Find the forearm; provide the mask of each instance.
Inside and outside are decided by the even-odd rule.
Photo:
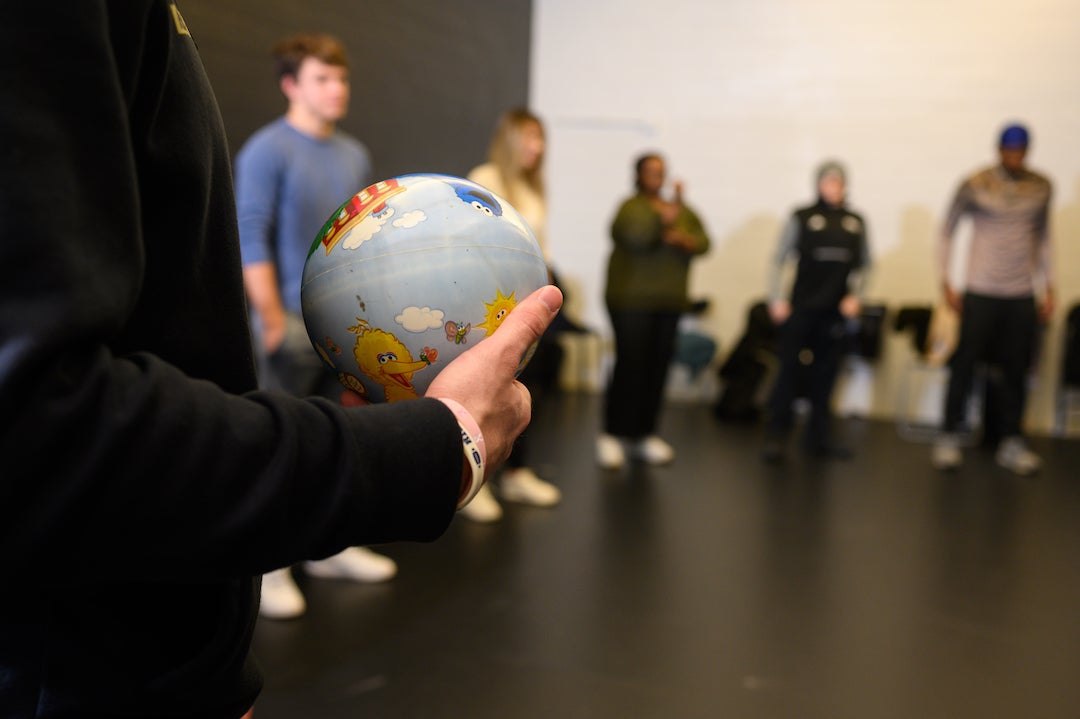
[[[245,289],[251,306],[265,321],[269,318],[282,318],[285,312],[278,284],[276,268],[273,262],[260,262],[245,266],[243,270],[243,277]]]
[[[847,290],[847,295],[858,298],[861,302],[865,297],[869,279],[869,269],[861,269],[852,272],[848,277]]]
[[[961,219],[967,211],[968,201],[968,192],[966,181],[957,191],[950,205],[938,234],[936,246],[936,267],[939,279],[943,286],[949,286],[949,275],[953,252],[953,240],[956,229]]]
[[[1036,232],[1037,252],[1036,264],[1037,278],[1041,283],[1044,293],[1052,298],[1055,281],[1052,262],[1052,251],[1049,223],[1049,203],[1043,209],[1037,221],[1035,230]]]
[[[766,283],[767,295],[771,303],[787,299],[788,294],[783,285],[785,270],[790,258],[795,254],[799,228],[797,221],[793,216],[785,225],[781,233],[777,248],[770,263]]]
[[[872,272],[873,267],[870,256],[868,243],[864,237],[860,245],[860,255],[858,263],[848,277],[848,294],[857,298],[861,301],[865,298],[866,291]]]
[[[710,246],[710,240],[700,219],[694,212],[684,205],[676,228],[680,236],[680,243],[682,247],[688,254],[698,255],[706,254]]]
[[[332,554],[348,546],[402,539],[429,540],[441,533],[451,518],[460,492],[462,461],[460,434],[452,415],[439,404],[404,403],[349,410],[323,400],[302,400],[280,395],[230,396],[209,382],[192,381],[156,359],[147,356],[99,363],[78,385],[59,389],[56,382],[42,382],[22,399],[25,426],[6,433],[0,445],[12,469],[5,471],[0,504],[0,562],[6,575],[28,575],[45,567],[66,566],[62,581],[114,576],[132,581],[180,576],[213,577],[253,575],[303,559]],[[424,437],[424,452],[415,451],[418,437]]]

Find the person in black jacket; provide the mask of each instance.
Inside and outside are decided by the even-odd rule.
[[[175,3],[163,0],[86,0],[58,9],[49,3],[12,4],[0,24],[0,394],[0,571],[0,717],[241,717],[252,705],[262,683],[249,653],[262,573],[302,560],[327,557],[349,546],[395,540],[433,540],[443,532],[459,507],[507,454],[529,417],[529,393],[513,378],[519,359],[543,331],[562,301],[557,288],[545,287],[520,303],[498,333],[452,362],[417,401],[362,407],[354,394],[336,402],[257,392],[244,297],[230,164],[219,112],[191,35]],[[486,445],[486,468],[483,453],[466,452],[465,439]]]
[[[821,165],[816,175],[818,198],[814,204],[795,211],[784,229],[770,274],[769,313],[779,329],[779,370],[769,403],[764,458],[769,463],[784,459],[786,440],[794,425],[793,403],[799,389],[800,378],[804,377],[811,411],[804,435],[804,447],[812,456],[845,458],[851,451],[834,443],[831,434],[831,396],[845,344],[848,322],[857,321],[861,311],[861,297],[870,263],[865,221],[846,207],[846,173],[839,163],[831,161]],[[796,262],[794,283],[788,296],[781,291],[784,271],[789,262]],[[809,373],[803,374],[801,358],[809,351],[811,358]]]

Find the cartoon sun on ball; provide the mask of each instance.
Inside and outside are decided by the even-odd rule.
[[[438,353],[436,349],[424,347],[419,360],[414,360],[408,348],[392,334],[370,326],[365,320],[357,318],[357,324],[347,329],[358,336],[353,351],[354,357],[361,371],[384,388],[387,402],[417,398],[418,394],[412,383],[414,373],[431,365],[436,361]]]
[[[476,325],[477,330],[483,328],[488,336],[494,334],[502,324],[508,314],[515,308],[517,303],[515,297],[516,292],[512,292],[509,297],[503,296],[501,289],[497,289],[497,297],[490,303],[485,303],[486,313],[484,322]]]

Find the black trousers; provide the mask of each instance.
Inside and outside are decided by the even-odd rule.
[[[846,328],[843,318],[836,309],[809,311],[796,309],[779,329],[779,370],[769,402],[769,415],[766,428],[769,434],[782,437],[790,432],[794,424],[793,403],[796,397],[805,394],[811,405],[811,413],[804,437],[806,444],[812,447],[825,447],[831,440],[831,397],[845,347]],[[814,355],[808,370],[800,361],[800,354],[807,349]]]
[[[1000,298],[968,293],[964,295],[958,344],[949,362],[950,375],[945,404],[944,432],[956,432],[963,423],[967,400],[972,387],[976,366],[981,363],[992,363],[1000,369],[1000,381],[995,386],[995,417],[987,417],[997,425],[987,429],[1001,437],[1019,435],[1026,401],[1026,384],[1034,349],[1037,326],[1037,317],[1033,297],[1013,298]]]
[[[669,366],[674,354],[680,311],[616,310],[609,308],[616,346],[615,362],[605,398],[605,431],[612,435],[636,440],[655,433]]]

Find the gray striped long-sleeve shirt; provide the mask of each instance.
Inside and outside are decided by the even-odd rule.
[[[1000,165],[976,173],[962,183],[953,200],[943,226],[938,245],[938,266],[941,277],[947,278],[956,227],[965,215],[972,219],[973,231],[967,265],[965,287],[967,291],[994,297],[1021,297],[1034,294],[1036,277],[1040,277],[1045,286],[1052,286],[1049,228],[1049,207],[1052,191],[1051,181],[1041,175],[1026,169],[1012,176]]]

